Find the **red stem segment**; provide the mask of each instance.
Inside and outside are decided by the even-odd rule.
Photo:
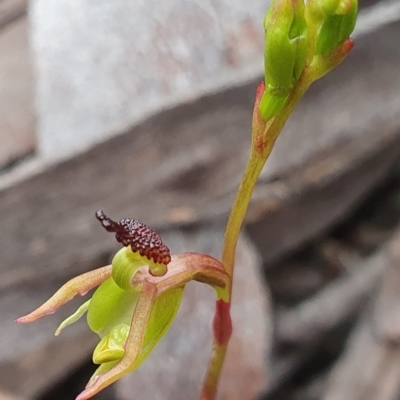
[[[201,400],[214,400],[216,397],[219,379],[222,369],[228,345],[232,332],[232,324],[230,312],[230,303],[227,303],[219,299],[216,303],[216,310],[213,322],[214,341],[213,345],[212,354],[209,364],[201,395]]]

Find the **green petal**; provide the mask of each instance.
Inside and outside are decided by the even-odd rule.
[[[133,372],[147,359],[156,346],[162,339],[168,331],[174,321],[182,302],[184,292],[184,288],[177,288],[163,293],[158,297],[154,304],[147,327],[144,341],[141,353],[133,365],[132,364],[127,373]],[[109,334],[104,336],[95,349],[92,360],[96,363],[102,363],[111,364],[111,361],[116,361],[123,358],[124,352],[124,344],[128,336],[129,328],[126,324],[121,324],[110,330]],[[104,371],[99,369],[98,371]]]
[[[148,267],[150,262],[146,258],[141,256],[138,252],[132,252],[131,247],[124,247],[117,252],[112,261],[112,276],[115,282],[121,289],[128,290],[132,290],[132,279],[140,269],[144,267]]]
[[[152,310],[145,338],[142,352],[134,369],[138,368],[147,358],[171,327],[175,319],[181,305],[184,293],[184,287],[163,292],[157,299]]]
[[[122,323],[126,324],[130,326],[133,313],[140,294],[140,292],[134,292],[123,290],[116,284],[112,278],[109,278],[94,292],[88,309],[87,320],[90,329],[101,337],[109,334],[114,327]]]
[[[76,312],[62,322],[55,332],[55,335],[58,336],[64,328],[78,321],[87,311],[91,300],[89,300],[86,302],[78,308]]]

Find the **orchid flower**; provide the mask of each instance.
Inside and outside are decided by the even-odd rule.
[[[61,287],[48,301],[31,313],[18,319],[17,323],[29,323],[54,312],[77,295],[83,296],[90,290],[97,287],[90,300],[86,301],[75,313],[62,322],[56,332],[58,336],[64,328],[73,323],[86,314],[89,328],[99,336],[100,340],[93,353],[93,363],[100,365],[89,381],[84,391],[78,396],[77,400],[89,399],[103,389],[127,374],[134,371],[144,362],[172,325],[182,302],[185,286],[188,282],[193,280],[209,284],[215,288],[218,300],[227,301],[225,288],[230,284],[230,279],[221,262],[208,255],[193,253],[185,253],[171,256],[168,248],[154,230],[136,220],[124,219],[117,223],[106,216],[102,211],[97,211],[96,216],[107,231],[115,233],[116,238],[124,247],[117,252],[110,265],[97,269],[74,278]]]

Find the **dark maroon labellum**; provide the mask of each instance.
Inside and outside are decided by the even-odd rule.
[[[171,260],[170,250],[162,241],[159,235],[155,231],[144,224],[134,219],[126,218],[121,220],[119,223],[114,221],[105,215],[102,210],[98,210],[95,215],[105,229],[109,232],[114,232],[117,240],[120,243],[125,247],[130,246],[133,252],[139,252],[140,255],[147,258],[155,263],[167,265]]]

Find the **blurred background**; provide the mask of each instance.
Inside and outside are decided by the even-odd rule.
[[[57,0],[0,0],[0,400],[73,400],[94,371],[90,356],[97,340],[82,320],[56,339],[52,332],[83,300],[78,298],[59,312],[29,326],[19,326],[13,321],[41,304],[64,282],[80,273],[108,264],[118,247],[113,237],[104,231],[93,216],[100,207],[114,219],[133,217],[156,229],[173,252],[198,251],[220,256],[225,223],[249,153],[251,119],[255,90],[263,75],[263,19],[270,2],[266,0]],[[360,17],[353,37],[357,45],[345,63],[311,88],[283,132],[257,186],[238,250],[233,312],[235,331],[228,357],[220,394],[220,400],[400,400],[400,0],[360,0]],[[179,317],[164,341],[139,371],[95,397],[100,400],[196,400],[210,353],[214,292],[200,284],[190,284]]]

